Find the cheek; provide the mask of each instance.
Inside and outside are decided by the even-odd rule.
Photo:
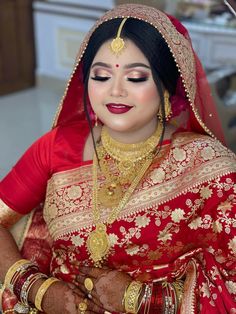
[[[151,86],[147,87],[148,86],[138,89],[138,94],[136,89],[136,92],[139,99],[140,103],[143,103],[148,104],[146,103],[153,104],[159,106],[160,100],[159,94],[156,88],[156,87]]]
[[[104,92],[102,86],[97,86],[97,84],[93,82],[92,82],[88,84],[88,95],[92,106],[93,105],[94,105],[101,100],[101,99],[104,94]]]

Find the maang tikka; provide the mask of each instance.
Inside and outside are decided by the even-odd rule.
[[[124,49],[125,45],[125,44],[124,40],[120,37],[121,33],[123,27],[125,22],[126,22],[127,18],[124,18],[121,23],[118,29],[118,31],[116,36],[117,37],[113,39],[110,45],[110,48],[113,53],[117,55]]]

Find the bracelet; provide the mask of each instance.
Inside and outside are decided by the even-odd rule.
[[[166,314],[173,314],[177,313],[177,306],[176,293],[172,283],[166,282],[164,283],[163,284],[163,301],[164,309],[163,313]]]
[[[21,290],[20,295],[20,299],[23,304],[29,305],[28,300],[28,295],[31,288],[36,281],[40,279],[44,279],[48,278],[45,274],[41,273],[38,273],[30,275],[24,283]]]
[[[39,310],[43,312],[42,307],[41,308],[43,298],[45,294],[48,289],[54,282],[59,281],[57,278],[52,277],[50,278],[49,278],[42,283],[37,292],[35,298],[35,307]]]
[[[144,294],[140,303],[138,307],[138,314],[140,310],[140,313],[145,314],[149,313],[150,308],[151,304],[151,301],[153,289],[153,283],[149,283],[145,285],[145,289]],[[158,311],[157,311],[154,313],[162,313]]]
[[[137,281],[132,281],[129,285],[125,293],[124,297],[124,301],[125,309],[126,313],[136,314],[138,311],[138,303],[139,297],[142,291],[143,284],[141,282]]]
[[[20,299],[20,295],[21,293],[22,287],[28,278],[33,274],[38,273],[38,269],[31,267],[30,267],[26,269],[26,271],[19,275],[15,281],[16,282],[12,282],[13,286],[13,291],[16,296],[17,296],[18,300]]]
[[[12,279],[21,268],[22,266],[31,264],[30,260],[22,259],[14,263],[8,270],[5,276],[4,283],[4,287],[9,288],[10,284],[12,280]]]

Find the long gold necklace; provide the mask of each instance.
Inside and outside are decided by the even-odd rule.
[[[108,180],[100,189],[98,182],[98,162],[95,154],[93,160],[93,194],[92,199],[93,213],[93,217],[96,224],[96,229],[91,232],[87,240],[87,248],[95,266],[101,267],[103,261],[109,253],[110,245],[109,237],[107,233],[107,229],[106,224],[112,224],[117,218],[119,214],[124,208],[134,191],[152,162],[155,155],[155,149],[160,139],[162,131],[162,126],[160,123],[155,132],[147,141],[136,144],[122,144],[110,138],[108,133],[103,131],[101,137],[103,146],[101,147],[107,151],[108,142],[109,144],[109,153],[110,158],[123,163],[130,155],[130,151],[135,148],[139,149],[139,155],[134,151],[136,158],[131,157],[132,165],[143,160],[141,168],[139,168],[137,173],[123,195],[119,182],[119,180]],[[100,200],[100,199],[98,198],[105,195],[105,205],[107,204],[106,199],[111,200],[110,204],[116,206],[110,206],[112,210],[108,218],[106,223],[102,223],[99,205],[104,205],[104,199]],[[101,152],[98,148],[100,162]],[[105,177],[109,177],[109,174],[105,173]],[[104,172],[108,172],[106,168]],[[102,189],[104,193],[100,193]],[[125,149],[121,150],[123,146]],[[120,179],[119,175],[116,176]]]

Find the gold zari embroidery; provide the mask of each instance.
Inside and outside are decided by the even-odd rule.
[[[159,205],[163,204],[180,195],[179,192],[186,193],[194,188],[226,174],[236,170],[236,164],[234,154],[230,157],[228,151],[221,145],[213,139],[203,136],[199,136],[189,133],[190,134],[176,136],[172,143],[170,152],[168,146],[164,147],[162,151],[162,162],[152,166],[147,177],[142,187],[138,187],[126,206],[122,212],[121,218],[127,217],[152,208],[158,208]],[[92,168],[90,164],[76,169],[56,174],[48,182],[47,196],[44,211],[44,216],[49,228],[52,237],[56,239],[79,230],[90,231],[93,223],[91,213],[92,177]],[[180,208],[169,212],[174,222],[178,222],[184,217]],[[110,212],[109,208],[104,208],[101,214],[101,221],[106,222]],[[209,187],[201,187],[200,192],[204,200],[211,191]],[[159,236],[164,240],[170,237],[168,230],[164,232]],[[206,155],[203,153],[207,147],[211,148],[215,153]],[[181,150],[185,153],[176,155],[176,149]],[[195,147],[199,148],[196,153]],[[142,219],[141,225],[145,222]],[[209,160],[205,160],[208,155]]]

